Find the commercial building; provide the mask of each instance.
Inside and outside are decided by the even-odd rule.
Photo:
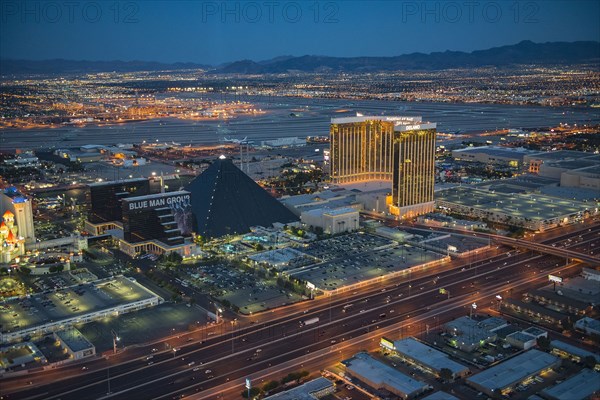
[[[551,305],[555,310],[564,312],[569,314],[580,315],[586,315],[586,313],[591,312],[593,307],[590,303],[569,297],[569,291],[565,290],[554,291],[551,286],[540,289],[531,290],[527,293],[527,297],[531,298],[537,302]]]
[[[329,209],[345,207],[351,207],[359,210],[363,207],[357,202],[357,192],[353,190],[349,190],[345,188],[326,189],[312,194],[303,194],[292,196],[283,196],[280,200],[289,210],[299,217],[303,212],[316,209],[323,208]]]
[[[261,147],[287,147],[306,146],[306,139],[302,139],[297,137],[288,137],[286,138],[280,138],[272,140],[261,141]]]
[[[595,305],[600,304],[600,284],[595,280],[588,279],[582,276],[578,276],[562,281],[557,287],[565,297],[576,300]]]
[[[301,222],[309,226],[322,228],[325,234],[335,234],[357,230],[359,227],[359,213],[356,209],[348,207],[343,208],[329,209],[315,209],[303,212],[301,215]]]
[[[95,355],[96,353],[95,347],[80,331],[75,328],[68,328],[68,329],[57,331],[53,333],[55,339],[63,349],[65,349],[72,359],[76,360]]]
[[[544,389],[541,393],[544,398],[551,400],[571,400],[576,399],[580,400],[597,399],[596,395],[600,394],[600,373],[588,369],[584,369],[579,373],[559,384],[550,388]]]
[[[600,281],[600,270],[596,270],[591,268],[588,268],[584,267],[582,271],[582,277],[585,279],[589,280]]]
[[[521,148],[510,148],[495,146],[480,146],[478,147],[469,147],[462,149],[452,151],[452,157],[457,161],[463,161],[478,162],[486,164],[492,164],[511,167],[515,168],[519,168],[523,165],[525,156],[533,154],[537,152]]]
[[[334,393],[335,391],[335,385],[329,380],[323,377],[319,377],[294,388],[271,396],[265,397],[265,400],[310,400],[319,399]]]
[[[25,239],[18,234],[18,227],[15,223],[13,212],[7,210],[3,213],[0,225],[0,263],[8,263],[17,257],[17,256],[25,254]]]
[[[536,337],[525,332],[519,331],[520,332],[515,332],[506,336],[505,341],[514,347],[525,350],[528,350],[536,345],[537,341]]]
[[[191,194],[185,190],[151,195],[126,198],[122,202],[123,228],[123,237],[120,241],[120,246],[122,250],[131,255],[139,254],[140,252],[159,253],[175,251],[185,244],[185,238],[191,237],[192,227]],[[180,252],[182,256],[189,255],[182,248]]]
[[[595,215],[599,212],[597,205],[546,196],[539,194],[507,194],[461,186],[436,192],[436,205],[443,210],[482,219],[488,221],[523,227],[527,229],[544,231],[553,227],[578,221],[588,215]]]
[[[434,167],[435,151],[436,123],[421,123],[421,117],[375,116],[359,116],[353,117],[332,118],[330,130],[331,156],[331,175],[333,183],[342,184],[365,181],[392,181],[391,199],[387,202],[390,213],[401,218],[410,217],[433,210],[433,197],[435,173]]]
[[[382,338],[379,345],[386,350],[391,352],[396,355],[404,361],[410,364],[414,364],[439,378],[442,369],[449,369],[452,373],[453,378],[463,377],[469,374],[469,368],[461,364],[450,359],[448,355],[411,337],[405,339],[392,341]]]
[[[86,230],[93,235],[98,235],[105,234],[107,230],[118,228],[123,217],[122,210],[122,200],[129,197],[140,196],[152,194],[156,194],[161,192],[161,183],[159,179],[149,178],[137,178],[133,179],[94,183],[89,185],[88,202],[90,207],[86,224]]]
[[[600,156],[596,154],[577,151],[565,150],[560,151],[542,152],[527,154],[524,158],[524,164],[529,167],[529,172],[538,174],[541,176],[556,179],[561,181],[561,186],[589,188],[598,188],[599,177],[598,176],[598,170],[593,168],[600,166]]]
[[[23,194],[15,187],[9,187],[0,191],[0,215],[5,215],[8,211],[11,215],[14,223],[18,229],[18,236],[24,239],[26,245],[34,243],[36,241],[33,222],[32,202],[28,197]]]
[[[550,308],[545,307],[533,301],[523,301],[518,299],[506,298],[501,302],[501,307],[506,311],[510,311],[517,314],[522,313],[526,314],[531,317],[536,318],[547,323],[554,325],[558,324],[567,317],[567,315]]]
[[[585,317],[580,319],[575,322],[574,327],[584,332],[589,335],[600,335],[600,321],[589,317]]]
[[[600,372],[600,355],[586,350],[576,346],[557,340],[553,340],[550,344],[551,349],[552,347],[551,353],[557,356],[570,359],[576,362],[582,362],[588,357],[593,357],[596,361],[595,370]]]
[[[341,362],[345,369],[346,373],[359,380],[375,390],[385,390],[403,399],[410,399],[415,397],[424,392],[430,388],[428,384],[412,378],[389,366],[373,358],[367,353],[362,352],[349,359]]]
[[[460,400],[459,398],[448,393],[443,391],[439,391],[432,394],[422,398],[421,400]]]
[[[487,343],[493,342],[497,339],[497,335],[492,331],[501,328],[507,323],[489,325],[482,321],[477,321],[466,316],[461,317],[449,322],[444,325],[444,331],[454,336],[447,342],[452,346],[467,352],[471,352],[483,345]]]
[[[24,342],[0,348],[0,374],[12,368],[18,368],[25,364],[27,368],[33,368],[47,364],[47,359],[35,344],[31,342]]]
[[[468,384],[478,390],[490,396],[500,395],[504,395],[512,391],[514,387],[536,375],[544,373],[560,365],[561,361],[559,358],[547,353],[538,350],[532,349],[518,355],[470,377],[465,380]]]
[[[298,221],[298,217],[289,210],[237,167],[231,160],[221,156],[216,160],[200,175],[184,188],[191,193],[191,205],[194,218],[193,230],[204,237],[219,237],[250,232],[252,226],[261,226],[268,227],[275,223],[280,223],[284,224]]]
[[[77,324],[130,312],[160,304],[164,299],[139,284],[132,278],[118,276],[113,278],[109,278],[80,286],[63,289],[59,292],[35,294],[23,301],[20,299],[10,300],[4,303],[10,305],[12,313],[0,313],[0,339],[4,344],[17,341],[27,336],[32,337],[58,331]],[[68,296],[71,300],[67,305],[64,301]]]

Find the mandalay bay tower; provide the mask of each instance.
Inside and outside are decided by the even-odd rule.
[[[435,151],[436,123],[421,122],[421,117],[375,116],[358,115],[354,117],[332,118],[330,130],[331,156],[331,174],[332,182],[338,184],[373,181],[391,181],[391,194],[387,200],[389,212],[401,218],[406,218],[432,211],[434,207],[433,198],[435,174]]]

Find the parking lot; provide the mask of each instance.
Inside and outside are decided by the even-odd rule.
[[[224,264],[198,266],[186,269],[187,281],[201,291],[207,293],[221,301],[225,300],[238,307],[240,312],[245,314],[254,313],[296,302],[301,300],[301,296],[288,290],[283,289],[277,285],[275,278],[266,277],[265,273],[259,274],[253,269],[244,269]],[[259,268],[258,271],[265,272]]]
[[[334,260],[296,270],[291,276],[313,284],[319,289],[330,291],[361,283],[365,281],[408,269],[412,267],[436,261],[442,258],[441,254],[415,247],[404,245],[388,246],[384,244],[378,250],[362,251],[347,251]]]
[[[112,330],[117,333],[120,339],[118,344],[119,348],[161,339],[168,336],[185,332],[205,326],[209,319],[204,311],[196,307],[188,307],[183,304],[169,304],[165,303],[155,307],[143,309],[133,313],[109,317],[83,325],[77,327],[95,346],[100,353],[113,348],[113,341]]]
[[[111,280],[92,284],[80,284],[75,286],[63,287],[57,290],[50,290],[25,298],[12,300],[0,305],[0,328],[3,333],[8,333],[43,325],[47,323],[78,317],[83,317],[87,314],[110,309],[117,306],[153,297],[152,293],[123,277],[118,277]]]
[[[302,252],[323,261],[327,261],[345,257],[350,257],[374,250],[382,247],[395,245],[394,241],[378,236],[366,233],[353,233],[345,235],[339,236],[312,243],[307,249],[302,249]]]

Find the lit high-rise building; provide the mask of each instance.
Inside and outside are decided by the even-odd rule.
[[[0,216],[3,215],[11,214],[10,218],[18,228],[18,236],[24,239],[25,244],[32,244],[36,242],[34,230],[32,206],[30,199],[21,193],[14,187],[10,187],[0,191]]]
[[[404,218],[428,212],[433,209],[433,202],[436,123],[423,123],[421,117],[379,116],[368,116],[358,115],[354,117],[332,118],[330,130],[331,156],[331,178],[333,183],[341,184],[365,181],[392,181],[391,195],[388,200],[389,210],[391,214]]]
[[[436,123],[420,123],[409,125],[395,126],[393,153],[393,175],[391,203],[389,210],[391,214],[404,218],[409,218],[432,211],[434,206],[435,155]]]

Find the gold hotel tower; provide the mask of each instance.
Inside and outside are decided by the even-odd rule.
[[[392,182],[391,194],[388,198],[389,213],[404,218],[432,211],[434,207],[433,197],[435,174],[435,147],[436,123],[423,123],[420,117],[374,116],[357,115],[356,117],[332,118],[330,130],[331,154],[331,172],[332,182],[340,184],[365,181],[388,180]]]

